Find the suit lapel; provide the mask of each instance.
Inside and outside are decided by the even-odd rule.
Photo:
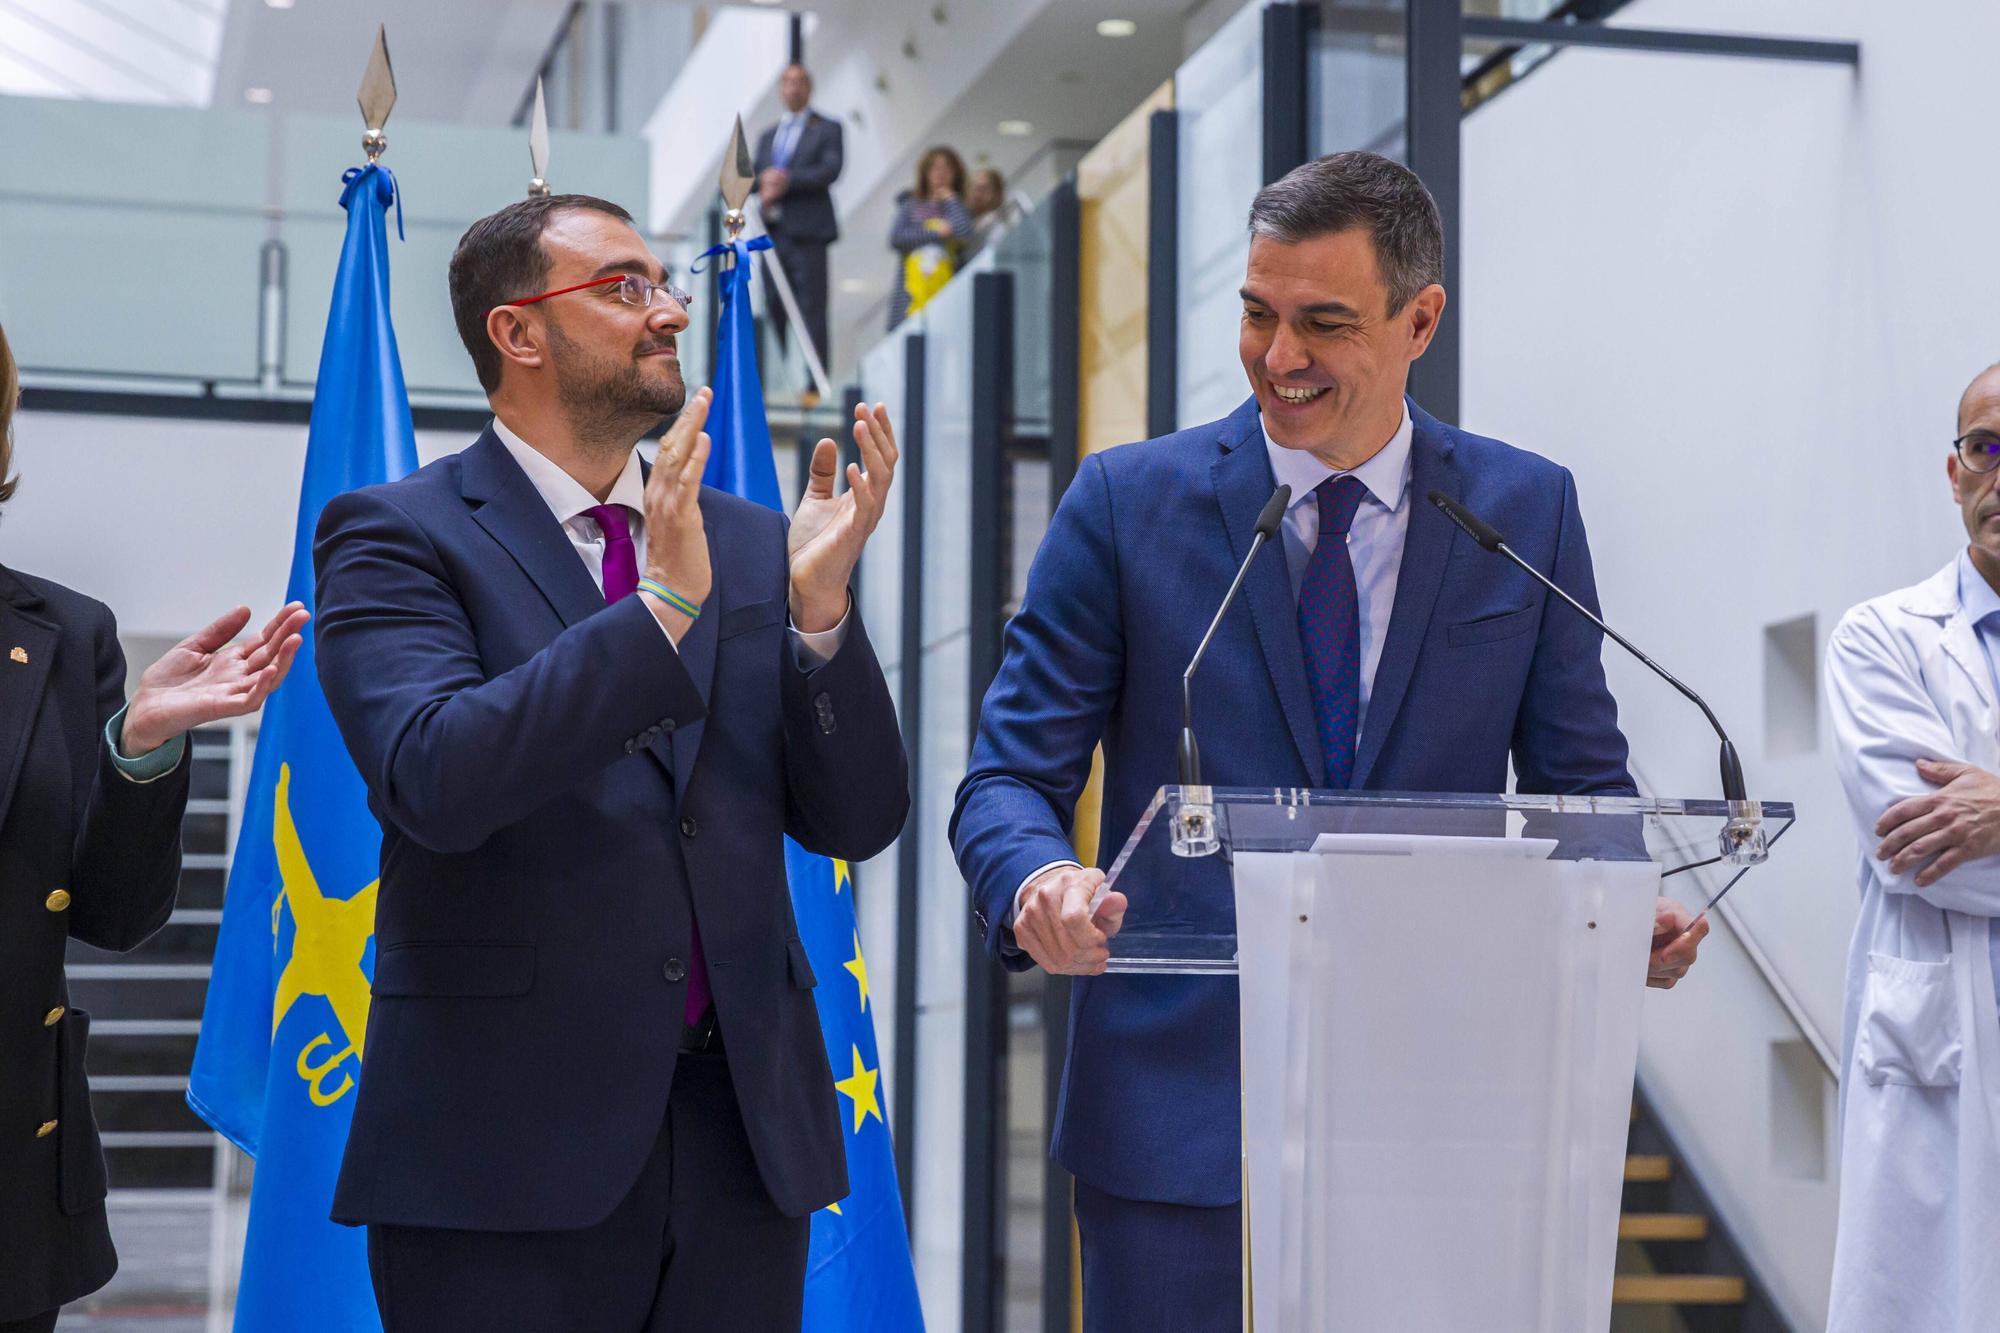
[[[58,626],[33,612],[41,610],[43,600],[4,567],[0,567],[0,822],[4,822],[45,691],[47,679],[61,635]]]
[[[461,489],[466,499],[475,505],[473,517],[508,551],[568,627],[604,610],[604,596],[544,500],[489,428],[463,455]],[[717,598],[711,593],[709,611],[699,618],[677,646],[684,664],[707,703],[716,663],[718,638]],[[648,744],[651,755],[675,780],[677,791],[685,792],[704,728],[700,721],[672,736],[663,736]],[[712,521],[706,534],[718,585],[721,578]],[[642,461],[642,473],[649,476],[651,468]]]
[[[1323,786],[1326,780],[1297,625],[1297,609],[1283,552],[1262,554],[1250,570],[1240,596],[1249,608],[1264,658],[1297,751],[1314,787]],[[1212,465],[1211,474],[1235,563],[1240,563],[1248,553],[1258,517],[1276,485],[1263,441],[1254,397],[1225,420],[1220,443],[1225,453]]]
[[[462,455],[461,491],[474,506],[473,518],[503,546],[526,573],[568,627],[603,609],[603,596],[547,504],[489,427]]]
[[[1352,786],[1357,790],[1367,788],[1387,737],[1400,710],[1435,608],[1455,527],[1427,498],[1433,489],[1458,499],[1462,486],[1447,429],[1412,403],[1411,485],[1406,500],[1410,510],[1395,599],[1360,738]]]

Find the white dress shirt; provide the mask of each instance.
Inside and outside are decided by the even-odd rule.
[[[1295,600],[1300,592],[1308,562],[1317,547],[1320,511],[1313,490],[1330,477],[1353,475],[1368,492],[1354,514],[1347,538],[1358,598],[1360,652],[1356,740],[1365,732],[1368,707],[1395,599],[1410,512],[1407,496],[1411,475],[1412,420],[1405,404],[1399,427],[1384,447],[1348,474],[1329,467],[1307,452],[1278,445],[1265,430],[1265,441],[1276,482],[1292,486],[1292,501],[1283,521],[1281,533]]]
[[[496,436],[518,464],[559,523],[597,586],[602,591],[605,536],[597,521],[587,513],[600,502],[559,465],[532,446],[496,417],[491,424]],[[626,510],[638,568],[643,574],[646,564],[644,482],[639,455],[635,447],[603,503],[622,505]],[[802,669],[812,670],[832,659],[844,638],[849,618],[845,615],[831,630],[810,634],[791,628],[796,656]]]
[[[1358,597],[1360,652],[1356,741],[1365,729],[1367,710],[1394,603],[1408,526],[1413,422],[1405,402],[1399,426],[1384,447],[1349,473],[1329,467],[1307,452],[1278,445],[1264,428],[1264,441],[1276,482],[1292,486],[1292,501],[1283,519],[1281,533],[1295,602],[1319,535],[1319,509],[1313,490],[1327,478],[1353,474],[1363,485],[1367,494],[1354,515],[1347,537]],[[1012,918],[1018,917],[1027,886],[1050,869],[1079,864],[1068,860],[1051,862],[1031,872],[1017,890]]]

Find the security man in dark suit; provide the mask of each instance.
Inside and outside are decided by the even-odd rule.
[[[809,106],[813,81],[802,65],[792,64],[781,74],[779,92],[787,113],[759,136],[754,161],[762,219],[799,307],[799,313],[823,367],[831,367],[828,337],[828,247],[840,236],[830,190],[843,168],[843,132],[839,121],[823,116]],[[786,328],[783,306],[767,279],[767,308],[781,338]]]
[[[62,1305],[104,1286],[117,1268],[105,1210],[107,1175],[84,1072],[89,1015],[70,1006],[62,962],[69,937],[107,950],[130,951],[165,923],[174,904],[180,867],[180,827],[189,789],[188,728],[254,711],[285,674],[299,645],[305,610],[289,605],[253,641],[231,645],[251,613],[240,607],[173,649],[143,675],[129,705],[124,695],[125,665],[112,614],[103,604],[60,585],[0,566],[0,1333],[48,1333]],[[0,505],[13,497],[11,422],[18,396],[14,360],[0,332]]]

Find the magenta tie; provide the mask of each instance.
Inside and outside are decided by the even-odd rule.
[[[636,592],[639,578],[635,548],[625,507],[618,505],[599,505],[585,511],[599,526],[604,536],[603,591],[608,604]],[[689,982],[684,1013],[685,1022],[692,1025],[700,1021],[710,1007],[710,990],[698,925],[691,914],[691,941],[687,977]]]

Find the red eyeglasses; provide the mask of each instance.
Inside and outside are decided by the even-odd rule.
[[[496,308],[522,307],[565,294],[616,284],[615,296],[625,304],[644,309],[655,305],[676,304],[685,312],[691,308],[694,297],[669,281],[658,285],[634,273],[610,276],[543,293],[527,298],[503,303]]]

